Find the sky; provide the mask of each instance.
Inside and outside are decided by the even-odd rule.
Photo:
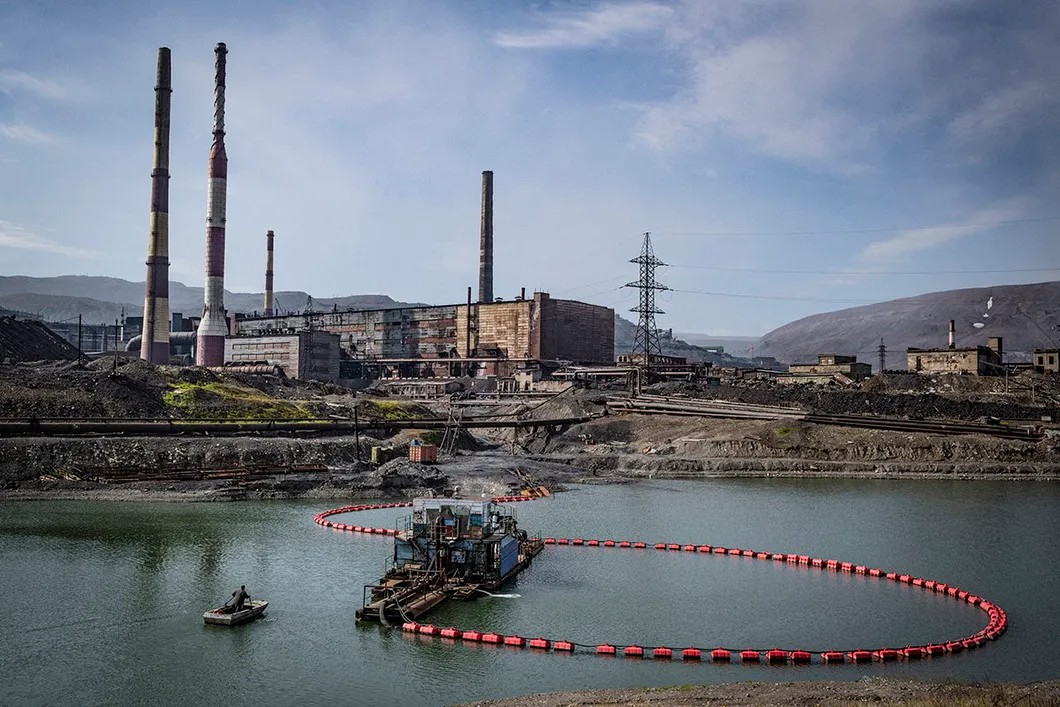
[[[203,283],[208,152],[211,140],[214,45],[227,43],[226,145],[229,159],[226,288],[255,293],[263,289],[265,231],[276,231],[276,290],[306,290],[317,297],[380,293],[405,301],[459,303],[477,282],[481,171],[495,171],[495,295],[509,299],[525,288],[612,307],[636,320],[635,264],[646,231],[661,261],[658,326],[719,336],[757,335],[809,314],[939,290],[1060,280],[1060,3],[921,0],[521,2],[218,2],[40,0],[0,3],[0,275],[88,274],[143,281],[148,237],[157,48],[171,47],[173,72],[170,204],[170,278],[197,287]]]

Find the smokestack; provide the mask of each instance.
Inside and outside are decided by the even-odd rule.
[[[264,316],[273,316],[273,287],[274,245],[274,231],[268,230],[266,236],[267,241],[266,254],[265,286],[264,301]]]
[[[951,319],[949,323],[948,342],[948,349],[955,349],[955,320]]]
[[[216,49],[213,137],[208,170],[209,177],[206,250],[206,270],[203,314],[198,330],[196,364],[202,366],[221,366],[224,362],[224,342],[227,329],[223,300],[226,203],[227,158],[224,143],[224,98],[227,49],[225,43],[218,43]]]
[[[154,363],[168,364],[170,351],[169,338],[170,329],[168,291],[168,204],[171,96],[171,59],[169,47],[159,47],[155,93],[155,131],[152,179],[149,245],[146,263],[145,301],[140,356],[144,360]]]
[[[482,191],[480,245],[479,302],[493,302],[493,171],[482,171]]]

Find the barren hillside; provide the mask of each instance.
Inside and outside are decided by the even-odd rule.
[[[905,351],[908,347],[937,348],[946,346],[949,319],[956,320],[958,347],[985,344],[988,336],[1003,336],[1007,360],[1028,361],[1034,348],[1057,347],[1060,333],[1060,281],[1042,283],[966,289],[932,293],[810,316],[785,325],[764,335],[756,347],[756,352],[787,362],[812,361],[818,353],[858,354],[860,360],[876,365],[876,352],[882,338],[888,352],[887,369],[906,368]]]

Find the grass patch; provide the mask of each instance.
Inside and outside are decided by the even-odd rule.
[[[789,436],[795,432],[795,428],[785,427],[780,427],[775,430],[776,436],[783,438]]]
[[[208,382],[177,381],[171,384],[162,396],[166,405],[178,411],[185,417],[222,420],[251,419],[262,419],[275,420],[309,418],[316,417],[300,405],[274,398],[254,388],[234,383],[212,381]]]
[[[387,421],[416,419],[431,417],[420,405],[413,405],[391,400],[372,399],[360,401],[358,405],[358,413],[367,418]]]

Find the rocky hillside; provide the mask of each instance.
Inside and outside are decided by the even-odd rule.
[[[1034,348],[1057,347],[1060,339],[1060,281],[1023,285],[1014,285],[944,291],[810,316],[783,326],[764,335],[756,347],[756,353],[788,362],[813,361],[818,353],[858,354],[860,360],[876,365],[876,352],[882,338],[888,352],[887,369],[906,368],[905,351],[908,347],[941,348],[946,346],[949,319],[956,320],[957,346],[985,344],[988,336],[1002,336],[1006,359],[1014,361],[1028,361]]]
[[[64,320],[82,314],[90,321],[112,321],[124,313],[130,316],[142,315],[145,286],[143,282],[133,282],[117,278],[90,276],[65,276],[42,278],[22,276],[0,276],[0,308],[37,315],[48,321]],[[371,309],[406,305],[385,295],[370,294],[328,298],[313,298],[313,307],[318,310],[328,310],[336,306],[340,309]],[[198,316],[203,307],[203,288],[188,286],[176,281],[170,281],[170,311]],[[262,309],[262,293],[235,293],[225,290],[225,305],[232,312],[252,312]],[[302,291],[277,291],[274,297],[280,310],[301,311],[305,308],[309,294]]]

